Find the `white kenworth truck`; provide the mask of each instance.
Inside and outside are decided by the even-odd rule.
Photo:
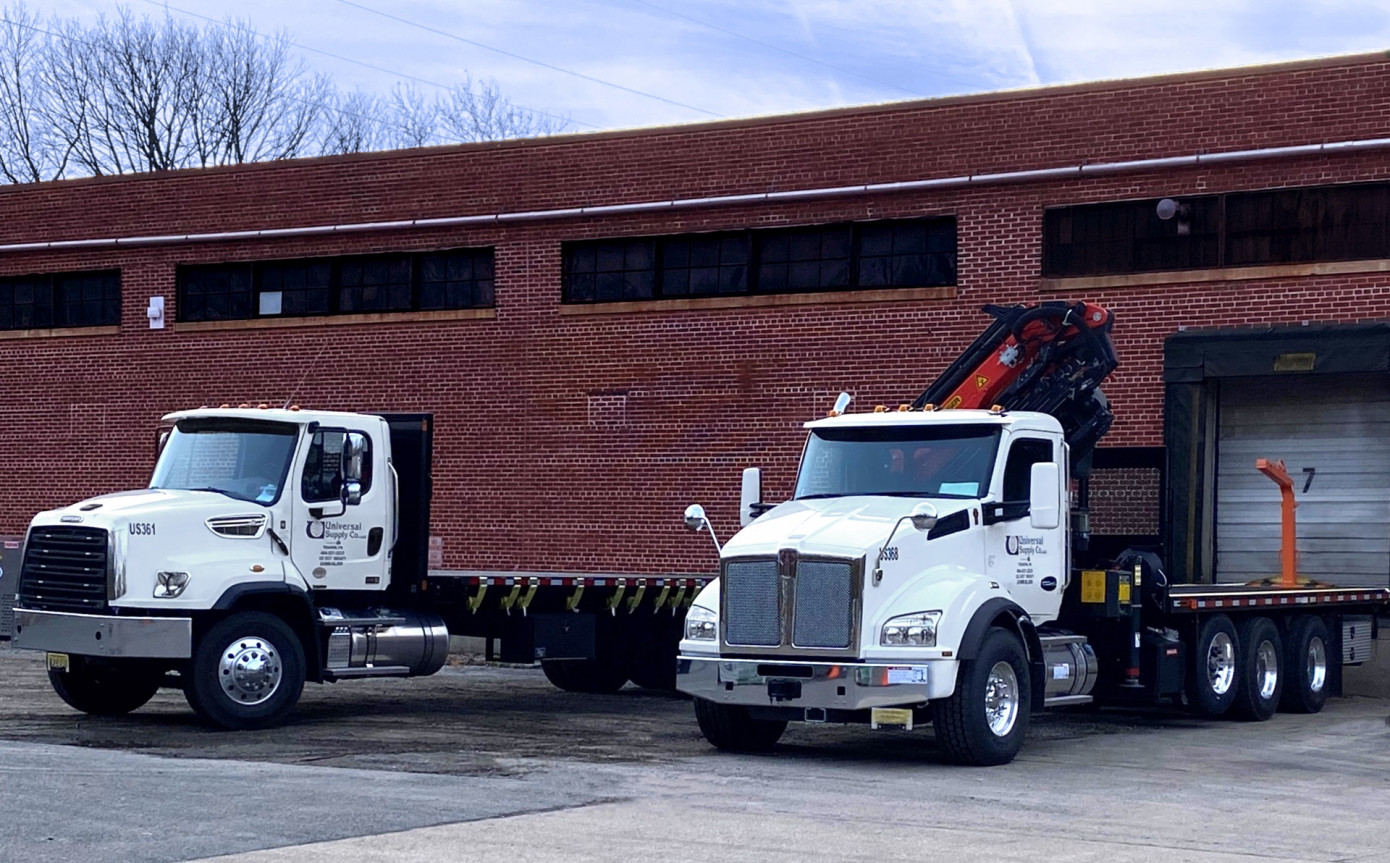
[[[789,721],[862,723],[907,729],[930,722],[947,756],[974,766],[1007,763],[1020,751],[1032,710],[1097,701],[1180,702],[1203,714],[1266,720],[1278,709],[1316,713],[1330,694],[1340,694],[1344,628],[1365,632],[1390,595],[1385,589],[1340,589],[1296,579],[1290,568],[1281,580],[1245,585],[1171,584],[1153,553],[1129,552],[1106,568],[1072,571],[1073,554],[1087,539],[1085,500],[1073,504],[1072,479],[1082,495],[1095,444],[1113,421],[1098,385],[1117,365],[1109,337],[1111,314],[1092,304],[1047,303],[1036,307],[988,308],[995,322],[916,402],[849,414],[844,394],[828,417],[810,423],[793,499],[773,506],[762,504],[758,469],[744,471],[741,528],[720,550],[720,578],[698,594],[686,618],[676,686],[694,697],[695,716],[707,740],[723,750],[753,751],[773,748]],[[702,507],[692,504],[684,518],[692,530],[710,529]],[[1292,561],[1292,517],[1284,539]]]
[[[710,578],[536,573],[461,573],[428,569],[433,419],[427,414],[378,415],[245,405],[182,411],[165,416],[166,436],[148,489],[105,495],[35,516],[28,532],[15,609],[13,646],[46,651],[51,683],[59,696],[78,711],[111,716],[142,707],[161,686],[180,687],[199,716],[226,728],[262,727],[280,721],[296,704],[304,683],[433,674],[447,661],[450,633],[486,637],[505,661],[540,662],[552,683],[571,691],[609,692],[631,680],[643,686],[673,689],[683,612],[694,591]]]

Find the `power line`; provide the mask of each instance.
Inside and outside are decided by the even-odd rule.
[[[924,96],[920,92],[894,84],[876,79],[823,61],[719,26],[645,0],[632,0],[632,1],[659,11],[716,31],[832,70],[918,97]]]
[[[571,70],[468,39],[449,32],[378,10],[350,0],[336,0],[342,4],[466,44],[487,50],[518,60],[609,87],[722,119],[725,115],[685,103]]]
[[[394,70],[365,61],[349,57],[306,45],[287,38],[286,43],[299,49],[391,75],[398,78],[438,88],[450,92],[453,88],[449,85]],[[169,10],[216,24],[226,23],[211,17],[170,5],[160,0],[142,0],[144,2],[162,9]],[[600,129],[600,126],[542,110],[521,105],[515,105],[523,110],[563,122],[570,122],[593,129]],[[270,35],[259,33],[253,29],[249,31],[262,39],[271,39]]]

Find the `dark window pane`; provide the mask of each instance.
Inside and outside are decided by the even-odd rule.
[[[867,223],[856,226],[859,255],[859,288],[912,287],[953,284],[956,230],[954,219],[921,219]]]
[[[655,270],[655,243],[650,240],[614,240],[568,244],[564,249],[565,265],[563,296],[566,302],[600,302],[651,298],[654,294]],[[591,291],[589,280],[584,277],[591,271],[594,275]]]
[[[767,293],[793,291],[808,291],[848,288],[850,283],[851,237],[852,228],[849,223],[809,228],[778,229],[758,232],[759,278],[757,291]]]
[[[177,275],[178,321],[236,320],[252,317],[252,269],[250,264],[220,264],[180,268]]]
[[[659,240],[660,278],[660,296],[712,296],[747,292],[747,263],[750,252],[750,242],[747,233],[732,234],[714,234],[667,238]]]
[[[420,309],[456,309],[492,306],[491,292],[492,250],[454,250],[447,252],[420,255],[421,288]],[[409,303],[409,297],[405,296],[404,301]]]

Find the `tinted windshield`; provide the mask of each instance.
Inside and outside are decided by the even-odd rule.
[[[885,427],[881,428],[826,428],[813,431],[806,445],[795,493],[797,499],[868,494],[955,498],[979,498],[988,487],[1000,435],[997,426]]]
[[[297,438],[298,427],[292,424],[259,421],[198,419],[181,421],[173,430],[161,454],[151,482],[150,488],[201,490],[221,493],[237,499],[264,504],[275,503],[285,482]]]

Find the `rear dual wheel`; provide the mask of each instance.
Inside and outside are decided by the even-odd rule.
[[[1193,647],[1188,690],[1189,702],[1198,713],[1213,717],[1229,713],[1237,718],[1256,721],[1268,720],[1279,707],[1283,693],[1286,661],[1282,638],[1274,622],[1266,617],[1243,618],[1238,627],[1227,615],[1217,614],[1207,618],[1202,623]]]
[[[1282,640],[1277,627],[1268,617],[1252,617],[1242,621],[1238,629],[1240,649],[1238,683],[1231,713],[1237,718],[1252,721],[1264,721],[1273,716],[1280,703],[1284,682],[1284,654]]]
[[[1283,711],[1298,713],[1318,713],[1326,703],[1329,672],[1329,635],[1327,626],[1322,618],[1312,615],[1302,615],[1291,620],[1285,641],[1285,682],[1280,707]]]

